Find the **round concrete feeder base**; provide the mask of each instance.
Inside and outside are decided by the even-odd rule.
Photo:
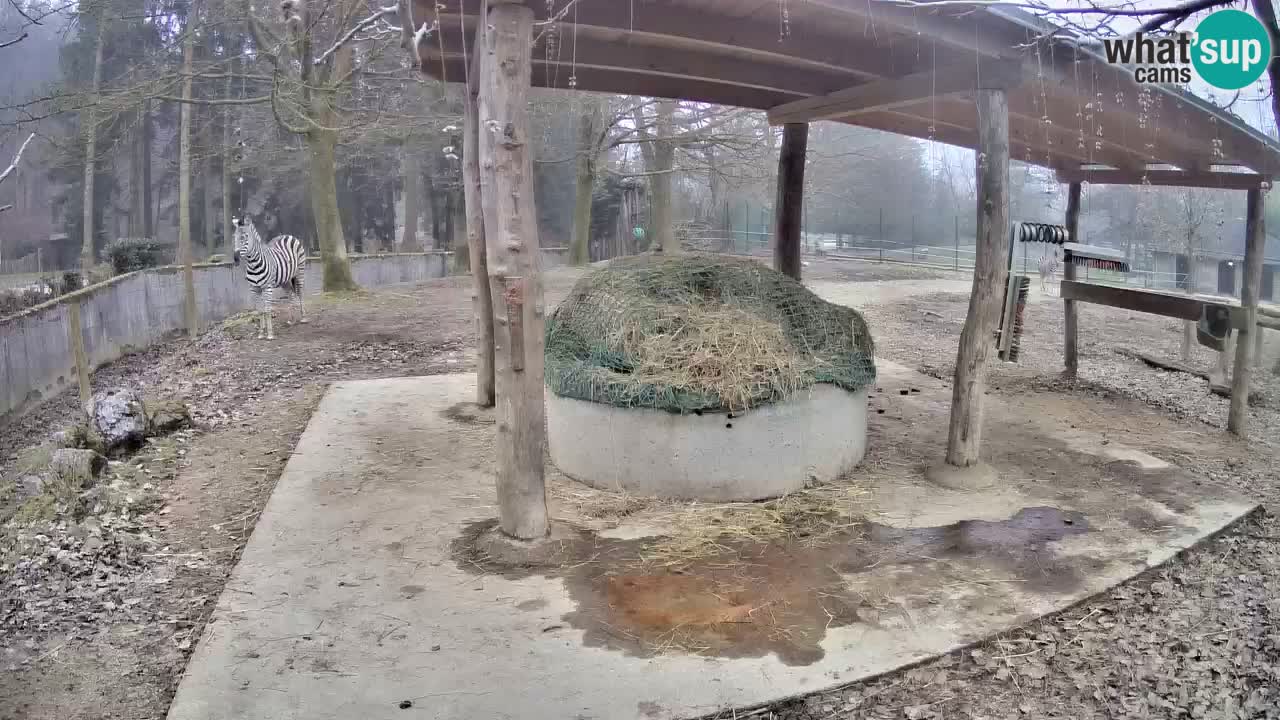
[[[546,392],[548,441],[552,461],[564,474],[593,487],[651,497],[694,499],[710,501],[748,501],[775,497],[804,488],[808,481],[827,482],[858,464],[866,452],[868,390],[849,392],[825,383],[781,403],[764,406],[741,414],[677,414],[648,409],[624,408],[563,397]]]

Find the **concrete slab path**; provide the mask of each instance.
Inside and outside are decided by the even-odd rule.
[[[677,652],[643,657],[593,642],[568,619],[580,606],[563,579],[534,574],[519,580],[481,573],[455,558],[450,546],[473,522],[494,517],[491,438],[494,428],[459,410],[475,395],[470,374],[339,383],[330,389],[296,448],[188,667],[168,716],[170,720],[482,720],[610,720],[683,718],[771,702],[876,675],[945,652],[1070,605],[1162,561],[1251,511],[1253,503],[1202,487],[1157,458],[1041,416],[1024,403],[1007,406],[990,397],[987,443],[999,448],[1002,433],[1023,432],[1022,442],[1046,442],[1041,461],[1088,452],[1099,462],[1120,463],[1128,482],[1103,481],[1087,470],[1034,479],[999,449],[993,461],[1007,481],[991,491],[957,492],[931,486],[914,467],[893,478],[881,468],[871,476],[869,515],[889,537],[926,543],[946,536],[981,545],[988,530],[1028,508],[1051,506],[1067,517],[1087,517],[1088,530],[1048,541],[1054,565],[1034,568],[999,562],[982,553],[863,567],[844,576],[850,590],[893,600],[855,622],[825,628],[815,660],[785,662],[773,653],[744,657],[705,657]],[[872,415],[872,442],[935,440],[945,430],[946,384],[883,361],[879,384],[895,404],[887,414]],[[932,528],[923,536],[910,535],[910,528]]]

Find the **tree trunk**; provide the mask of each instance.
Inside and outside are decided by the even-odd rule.
[[[582,266],[590,262],[590,237],[592,202],[592,194],[596,178],[597,148],[597,137],[602,120],[600,103],[594,98],[585,98],[581,121],[579,142],[577,150],[577,165],[573,229],[568,263],[575,266]]]
[[[195,106],[189,102],[192,98],[192,71],[195,42],[195,28],[200,16],[199,2],[194,2],[190,9],[183,52],[183,74],[182,97],[185,102],[180,106],[179,151],[179,217],[178,248],[179,262],[183,265],[184,297],[184,314],[189,338],[194,340],[198,333],[198,321],[194,288],[191,210],[191,119]]]
[[[152,117],[150,100],[144,100],[143,105],[143,111],[142,128],[143,132],[142,165],[142,187],[143,231],[144,237],[154,239],[155,235],[155,222],[153,213],[152,192]]]
[[[326,130],[313,130],[306,135],[310,159],[309,185],[310,197],[323,269],[323,291],[328,292],[350,291],[359,289],[352,276],[338,204],[335,160],[336,134]]]
[[[234,231],[233,224],[233,188],[232,173],[233,143],[230,124],[230,111],[226,111],[224,115],[221,184],[222,204],[221,208],[222,244],[220,250],[229,255],[233,248],[232,239]],[[228,78],[225,97],[231,98],[231,80]]]
[[[988,358],[1001,309],[1001,301],[1008,274],[1009,138],[1008,104],[1005,90],[984,89],[977,92],[978,141],[977,158],[977,243],[972,291],[966,321],[961,336],[956,364],[946,460],[949,465],[967,467],[978,464],[981,441],[982,416]]]
[[[528,141],[527,99],[531,73],[532,9],[502,0],[490,0],[479,78],[478,111],[482,178],[481,183],[485,225],[494,235],[486,245],[495,328],[495,373],[499,403],[497,414],[498,497],[501,529],[508,535],[524,540],[545,537],[549,531],[544,479],[545,432],[543,406],[543,301],[539,270],[539,243],[533,187],[532,151]]]
[[[131,149],[129,182],[130,194],[130,205],[128,217],[128,236],[135,238],[144,237],[144,215],[142,183],[142,172],[143,156],[146,151],[143,141],[142,118],[142,112],[140,108],[135,114],[135,126],[131,136]]]
[[[654,154],[655,166],[649,170],[658,174],[652,176],[651,212],[654,236],[651,242],[651,247],[655,246],[665,253],[671,254],[680,252],[680,247],[674,232],[672,212],[672,182],[675,144],[672,136],[675,105],[674,101],[662,100],[657,103],[656,139],[654,143]]]
[[[804,178],[807,149],[808,123],[786,123],[778,163],[774,251],[774,269],[797,280],[801,280],[801,251],[800,244],[802,213],[804,201]]]
[[[454,198],[452,203],[450,245],[453,255],[453,272],[460,274],[468,272],[470,268],[470,261],[466,226],[467,218],[465,195],[461,187],[453,190]],[[460,147],[461,143],[459,138],[454,147]]]
[[[1245,265],[1242,279],[1241,304],[1246,317],[1244,325],[1238,332],[1228,423],[1228,431],[1241,437],[1246,437],[1248,433],[1248,400],[1252,371],[1250,334],[1262,331],[1257,326],[1258,308],[1263,260],[1266,238],[1264,224],[1264,206],[1262,190],[1250,189],[1247,196]]]
[[[455,194],[452,189],[448,189],[443,194],[444,205],[443,218],[444,233],[437,249],[441,250],[452,247],[454,243]]]
[[[463,185],[466,216],[467,248],[473,281],[472,303],[476,329],[477,355],[477,404],[482,407],[491,407],[495,405],[494,344],[494,314],[488,275],[486,236],[484,224],[484,209],[482,203],[477,98],[479,86],[479,62],[483,45],[483,23],[476,30],[471,76],[478,79],[470,83],[464,101]]]
[[[434,176],[432,172],[422,174],[422,179],[425,198],[430,211],[431,219],[431,233],[430,248],[424,247],[424,250],[430,249],[435,250],[439,249],[441,234],[441,216],[439,198],[435,187]]]
[[[420,186],[421,173],[415,148],[407,147],[401,155],[402,187],[405,220],[401,236],[401,252],[412,252],[422,249],[418,244],[417,237],[421,213],[420,204],[421,191]]]
[[[95,106],[91,106],[88,111],[88,126],[82,130],[86,133],[85,158],[83,189],[83,233],[80,260],[82,272],[87,274],[93,266],[95,257],[94,241],[95,233],[95,180],[97,165],[97,114]],[[93,70],[91,85],[91,94],[95,102],[100,91],[104,53],[106,20],[105,15],[100,13],[98,20]]]

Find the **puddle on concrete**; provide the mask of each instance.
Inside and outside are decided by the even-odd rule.
[[[1089,559],[1059,557],[1049,543],[1090,529],[1083,515],[1047,507],[1030,507],[1003,521],[968,520],[941,527],[902,530],[872,523],[859,523],[815,546],[802,541],[729,544],[724,552],[674,568],[654,568],[645,563],[646,550],[660,540],[652,538],[622,540],[602,537],[582,528],[558,527],[550,540],[533,546],[516,546],[498,536],[493,520],[473,524],[452,544],[455,560],[471,573],[494,573],[513,579],[537,575],[562,578],[576,606],[562,621],[585,632],[585,643],[644,657],[671,651],[722,657],[761,657],[773,652],[787,665],[808,665],[823,658],[821,643],[828,629],[864,622],[874,625],[879,614],[878,599],[853,589],[860,574],[881,578],[895,566],[912,566],[903,577],[905,590],[924,603],[948,601],[954,595],[944,587],[973,581],[947,561],[969,557],[1012,574],[1024,592],[1067,593],[1077,589],[1089,567]]]

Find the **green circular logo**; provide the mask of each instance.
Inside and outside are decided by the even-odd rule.
[[[1271,56],[1271,39],[1262,23],[1247,12],[1231,9],[1215,11],[1199,23],[1196,32],[1192,59],[1194,67],[1205,82],[1223,90],[1237,90],[1257,81],[1265,71]]]

